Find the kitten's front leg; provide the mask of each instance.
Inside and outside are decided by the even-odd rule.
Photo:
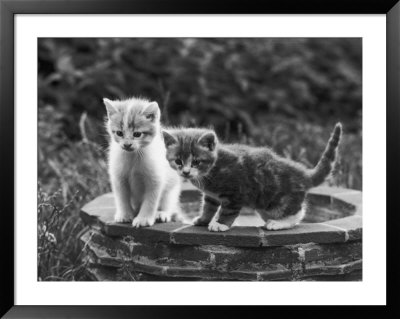
[[[130,189],[128,180],[124,178],[120,179],[116,178],[111,178],[112,187],[114,194],[116,206],[116,211],[114,217],[114,221],[122,223],[126,222],[130,222],[133,218],[134,213],[131,206]]]
[[[219,216],[218,220],[215,220],[210,223],[208,227],[209,231],[225,231],[229,230],[231,226],[239,214],[240,213],[241,205],[235,203],[229,202],[225,203],[222,203],[221,210],[220,208]]]
[[[153,183],[145,185],[147,188],[145,192],[143,202],[140,209],[138,215],[134,218],[132,222],[132,226],[137,228],[141,227],[152,226],[155,222],[156,215],[159,202],[161,195],[161,185]]]
[[[207,226],[210,222],[214,216],[217,211],[221,203],[211,197],[204,195],[203,198],[203,204],[201,215],[197,217],[192,221],[193,225],[202,226]]]

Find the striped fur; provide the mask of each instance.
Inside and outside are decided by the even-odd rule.
[[[204,203],[201,216],[194,220],[195,225],[208,225],[210,231],[225,231],[229,229],[239,214],[242,207],[249,207],[256,210],[266,223],[265,227],[270,230],[290,228],[299,223],[304,216],[306,208],[305,201],[307,191],[312,187],[322,183],[332,170],[342,130],[340,122],[336,126],[319,162],[314,169],[308,169],[304,165],[282,157],[266,147],[254,147],[238,144],[224,144],[219,142],[215,132],[209,129],[193,128],[176,128],[163,130],[164,141],[167,147],[167,159],[170,165],[181,176],[190,180],[192,184],[204,192]],[[212,217],[218,212],[216,219]]]
[[[331,172],[334,163],[336,159],[337,149],[340,142],[342,131],[342,127],[341,123],[337,123],[333,131],[326,147],[318,163],[313,170],[310,171],[310,176],[313,186],[317,186],[321,184]]]

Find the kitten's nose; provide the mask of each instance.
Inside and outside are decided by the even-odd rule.
[[[190,170],[183,170],[182,173],[184,176],[189,176],[190,174]]]
[[[124,143],[126,144],[123,144],[123,148],[127,150],[131,149],[132,144],[128,143]]]

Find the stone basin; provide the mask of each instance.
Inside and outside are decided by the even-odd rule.
[[[209,232],[206,227],[184,224],[179,222],[159,223],[151,227],[136,229],[129,224],[114,223],[113,218],[115,207],[113,195],[109,193],[98,197],[84,206],[81,211],[81,218],[90,228],[80,237],[84,244],[85,258],[88,264],[88,274],[95,280],[283,280],[361,280],[362,260],[362,193],[356,190],[328,187],[319,187],[310,190],[307,199],[309,208],[303,222],[289,230],[272,231],[261,228],[265,224],[259,216],[250,210],[244,210],[228,232]],[[188,217],[193,218],[199,213],[199,199],[201,195],[191,184],[185,184],[181,197],[182,208]]]

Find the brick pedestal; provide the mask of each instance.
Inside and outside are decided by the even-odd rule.
[[[226,232],[209,232],[206,227],[195,226],[174,222],[157,224],[151,227],[136,229],[127,224],[114,223],[113,218],[115,206],[112,194],[102,195],[83,207],[81,211],[81,217],[90,228],[81,238],[83,243],[88,272],[94,280],[290,280],[361,280],[362,260],[362,215],[361,192],[347,189],[320,187],[310,191],[308,198],[310,208],[303,223],[290,230],[270,231],[263,229],[261,220],[251,212],[243,212],[234,227]],[[193,216],[197,215],[199,193],[188,185],[182,193],[182,205],[187,214]]]

